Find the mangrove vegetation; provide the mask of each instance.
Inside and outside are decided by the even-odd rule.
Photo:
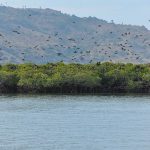
[[[138,65],[132,64],[118,64],[110,63],[84,64],[65,64],[61,62],[59,63],[50,63],[42,65],[30,64],[9,64],[0,66],[0,93],[92,93],[113,92],[150,92],[150,64],[142,64]]]

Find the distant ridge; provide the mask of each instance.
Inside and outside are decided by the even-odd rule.
[[[24,9],[0,6],[0,21],[1,19],[0,28],[0,64],[11,63],[25,63],[30,62],[38,64],[43,64],[49,62],[58,62],[62,61],[68,63],[88,63],[103,62],[108,61],[118,63],[116,62],[129,63],[150,63],[150,31],[143,26],[124,25],[111,23],[94,17],[90,17],[80,18],[76,16],[72,15],[72,16],[50,9],[40,9],[30,8]]]

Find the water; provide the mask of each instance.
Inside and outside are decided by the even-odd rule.
[[[0,96],[0,150],[150,150],[150,96],[52,96],[48,95],[42,96],[8,96]]]

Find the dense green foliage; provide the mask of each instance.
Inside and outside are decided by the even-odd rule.
[[[89,93],[112,92],[150,92],[150,64],[133,65],[135,64],[119,64],[107,63],[87,64],[83,65],[79,64],[70,64],[58,63],[54,64],[52,63],[43,65],[27,64],[14,65],[16,64],[9,64],[0,66],[0,93],[9,92],[34,92],[57,93]]]

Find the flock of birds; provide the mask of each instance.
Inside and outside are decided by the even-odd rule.
[[[67,62],[72,62],[76,63],[81,62],[91,63],[103,61],[108,61],[113,62],[117,61],[130,62],[130,61],[142,63],[144,62],[142,55],[144,52],[136,52],[136,48],[134,43],[138,43],[140,41],[144,47],[150,47],[150,33],[149,38],[145,38],[143,33],[138,34],[132,31],[129,27],[121,33],[116,30],[109,30],[102,33],[103,29],[105,28],[105,24],[94,24],[94,29],[89,32],[84,31],[77,36],[63,35],[58,31],[39,35],[41,40],[39,44],[36,44],[27,48],[23,50],[18,51],[18,61],[21,60],[20,64],[24,62],[32,61],[32,58],[29,59],[28,55],[32,55],[33,58],[38,55],[38,58],[41,63],[49,62],[51,59],[51,55],[55,61],[56,56],[58,61]],[[14,42],[9,39],[4,33],[0,33],[0,63],[5,59],[7,59],[6,56],[9,52],[13,54],[12,51],[18,48],[17,45],[14,45]],[[21,25],[17,25],[15,29],[12,29],[12,35],[18,37],[23,36],[22,29],[23,28]],[[70,21],[70,25],[76,28],[78,22],[73,20],[74,21]],[[27,14],[28,20],[32,19],[32,14]],[[103,37],[105,33],[108,37]],[[6,53],[5,49],[10,49]],[[36,31],[32,29],[33,34]],[[51,53],[55,53],[52,56]],[[132,39],[133,42],[129,41]],[[107,38],[109,39],[107,42]],[[28,51],[25,50],[28,49]],[[121,60],[120,58],[121,55]]]

